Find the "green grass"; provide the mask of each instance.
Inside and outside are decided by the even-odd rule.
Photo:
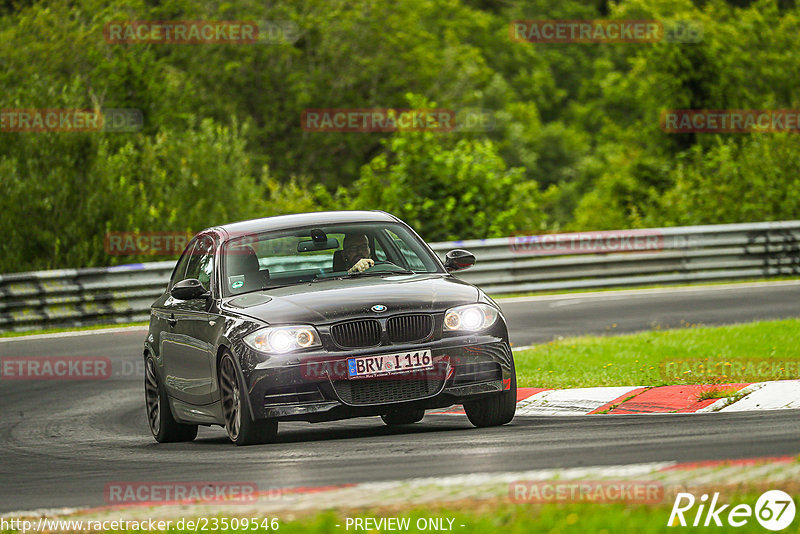
[[[619,503],[611,504],[582,503],[537,505],[503,503],[490,505],[474,503],[471,509],[418,508],[406,513],[376,514],[372,517],[410,517],[412,528],[400,532],[436,532],[429,530],[419,530],[414,526],[419,518],[454,518],[452,532],[459,534],[515,533],[588,534],[648,533],[683,532],[766,532],[753,517],[749,518],[747,524],[738,529],[727,525],[721,527],[667,527],[672,502],[656,506],[632,506]],[[344,516],[333,512],[327,512],[318,515],[312,519],[299,522],[282,524],[280,529],[281,533],[338,533],[357,532],[352,528],[345,530]],[[737,498],[733,502],[754,505],[757,499],[757,495]],[[798,532],[796,522],[783,532]],[[368,512],[360,511],[355,517],[372,516]],[[691,523],[694,514],[687,518]]]
[[[705,390],[700,393],[697,398],[699,400],[717,399],[726,398],[730,399],[737,396],[738,390],[734,388],[710,388],[712,389]]]
[[[627,335],[605,337],[589,336],[563,339],[514,353],[519,387],[567,388],[599,386],[624,386],[637,385],[650,386],[691,383],[707,383],[708,377],[700,375],[668,380],[662,375],[660,365],[662,361],[711,359],[746,359],[799,360],[798,341],[800,337],[800,319],[777,320],[718,327],[692,327]]]
[[[448,519],[452,519],[452,531],[445,531],[460,534],[506,533],[593,534],[691,532],[747,533],[754,532],[767,532],[752,516],[747,518],[747,524],[737,529],[725,524],[728,510],[721,514],[722,527],[666,527],[673,502],[669,501],[656,505],[634,505],[622,503],[575,503],[521,504],[504,501],[465,501],[444,507],[437,506],[421,507],[399,507],[391,509],[374,510],[328,511],[309,514],[300,511],[297,517],[283,515],[275,532],[286,534],[344,534],[358,532],[378,532],[374,530],[357,530],[351,525],[347,528],[347,518],[408,518],[410,528],[395,532],[441,532],[436,530],[417,528],[417,520],[439,519],[448,527]],[[754,506],[760,493],[749,492],[745,494],[723,492],[727,498],[724,502]],[[781,532],[798,533],[798,522],[796,518],[789,527]],[[274,532],[269,530],[229,530],[221,529],[216,532]],[[684,515],[690,525],[697,506]],[[171,529],[167,532],[181,533],[195,531]]]
[[[132,322],[128,323],[114,323],[77,327],[70,327],[30,330],[19,332],[0,332],[0,338],[11,337],[18,337],[32,335],[79,331],[87,331],[112,328],[121,328],[135,326],[147,326],[149,322]]]

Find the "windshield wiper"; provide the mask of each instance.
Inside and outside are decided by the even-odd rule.
[[[369,275],[371,276],[389,274],[419,274],[416,272],[411,270],[405,269],[401,269],[394,271],[386,271],[372,272],[366,271],[358,273],[352,273],[353,276],[364,276]]]
[[[304,284],[308,283],[307,279],[306,281],[301,281],[283,284],[277,285],[268,286],[261,288],[261,291],[265,291],[270,290],[287,287],[291,286]]]
[[[241,292],[231,296],[239,296],[261,291],[266,291],[285,287],[307,283],[307,281],[302,282],[296,282],[277,285],[266,286]]]
[[[392,275],[397,274],[419,274],[418,272],[405,269],[400,270],[372,272],[366,271],[361,272],[349,273],[338,276],[316,278],[312,280],[312,283],[330,280],[339,280],[363,277],[372,276]]]

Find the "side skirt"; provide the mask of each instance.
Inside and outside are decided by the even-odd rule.
[[[173,416],[179,423],[185,423],[207,425],[217,424],[224,425],[221,403],[217,402],[211,404],[199,406],[189,404],[170,397],[170,404]]]

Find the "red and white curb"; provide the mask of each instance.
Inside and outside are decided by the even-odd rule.
[[[800,409],[800,380],[765,382],[752,384],[738,391],[744,397],[729,405],[720,405],[720,411],[726,412],[741,411],[785,409]],[[712,411],[717,407],[711,404],[708,411]]]
[[[650,414],[752,411],[784,409],[800,409],[800,380],[748,383],[740,383],[705,385],[675,385],[654,387],[636,386],[563,389],[518,388],[516,416],[561,416],[607,414]],[[459,406],[445,410],[431,411],[430,414],[464,414],[463,408]]]

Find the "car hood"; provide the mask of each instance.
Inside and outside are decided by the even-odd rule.
[[[226,300],[222,305],[237,313],[272,324],[306,323],[323,324],[359,317],[373,317],[393,315],[399,313],[441,311],[455,305],[477,302],[480,290],[465,282],[442,274],[416,274],[329,280],[251,293]],[[373,305],[385,305],[387,310],[379,314],[371,310]]]

